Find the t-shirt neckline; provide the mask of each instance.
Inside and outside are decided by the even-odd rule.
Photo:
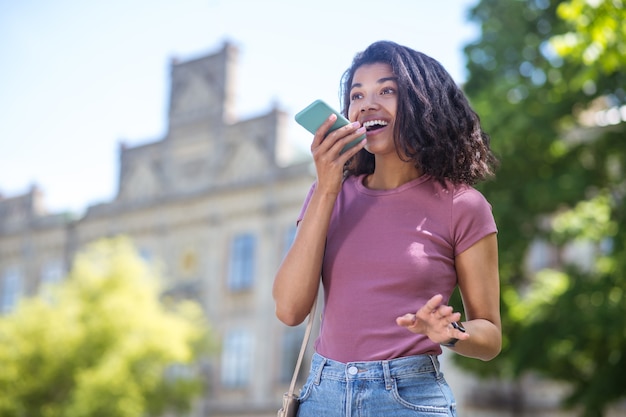
[[[408,189],[419,185],[429,180],[431,175],[424,174],[415,179],[403,184],[398,187],[391,189],[385,189],[381,190],[377,189],[371,189],[367,188],[364,184],[364,179],[369,174],[362,174],[354,178],[355,185],[358,192],[369,195],[375,196],[379,196],[390,195],[400,193]]]

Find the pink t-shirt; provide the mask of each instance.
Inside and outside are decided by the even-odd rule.
[[[322,271],[324,294],[324,307],[322,325],[315,346],[319,354],[341,362],[383,360],[419,354],[441,354],[441,347],[423,335],[412,333],[396,324],[395,317],[415,312],[437,293],[448,300],[457,283],[454,257],[484,237],[497,231],[490,205],[481,193],[471,187],[449,183],[444,187],[430,176],[424,175],[393,190],[370,190],[363,185],[363,176],[352,176],[346,179],[336,201],[330,222]],[[298,220],[303,217],[316,184],[312,185]]]

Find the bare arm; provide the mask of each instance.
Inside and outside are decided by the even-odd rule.
[[[442,296],[436,295],[414,314],[407,314],[397,319],[397,323],[413,332],[425,334],[435,343],[444,343],[452,338],[460,339],[452,350],[462,355],[487,361],[497,356],[501,349],[500,291],[499,283],[497,241],[495,233],[482,239],[465,251],[457,256],[455,261],[459,285],[467,320],[463,325],[467,331],[464,333],[453,328],[451,323],[459,320],[462,314],[453,311],[452,307],[441,304]]]
[[[347,160],[364,147],[364,141],[342,154],[338,153],[344,145],[365,132],[358,123],[348,125],[333,132],[324,138],[326,132],[336,119],[333,114],[316,132],[311,148],[317,171],[317,183],[303,218],[299,224],[293,244],[287,253],[276,274],[273,286],[273,295],[276,306],[276,315],[284,323],[291,326],[299,324],[308,316],[318,290],[328,228],[332,211],[343,180],[343,166]]]
[[[500,309],[500,291],[498,267],[497,239],[495,233],[484,238],[456,257],[457,276],[467,320],[463,325],[470,337],[457,343],[453,350],[462,355],[487,360],[493,359],[500,352],[502,339]]]
[[[274,280],[273,295],[276,305],[276,316],[287,325],[298,325],[304,320],[309,312],[318,290],[326,237],[330,215],[336,197],[316,190],[313,194],[304,217],[300,223],[293,243],[280,266]]]

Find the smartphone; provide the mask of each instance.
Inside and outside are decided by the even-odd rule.
[[[335,122],[330,128],[328,132],[329,133],[350,123],[342,114],[335,110],[323,101],[318,99],[296,114],[295,117],[296,122],[302,126],[314,135],[317,130],[328,118],[331,114],[335,114],[337,118]],[[340,153],[344,152],[362,141],[367,136],[364,134],[344,146]]]

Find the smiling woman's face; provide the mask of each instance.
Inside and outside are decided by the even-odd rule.
[[[378,153],[395,152],[395,144],[393,134],[398,101],[397,92],[397,80],[389,64],[376,63],[361,66],[355,71],[350,90],[350,105],[348,111],[350,121],[358,121],[367,128],[367,142],[366,149],[372,153]]]

